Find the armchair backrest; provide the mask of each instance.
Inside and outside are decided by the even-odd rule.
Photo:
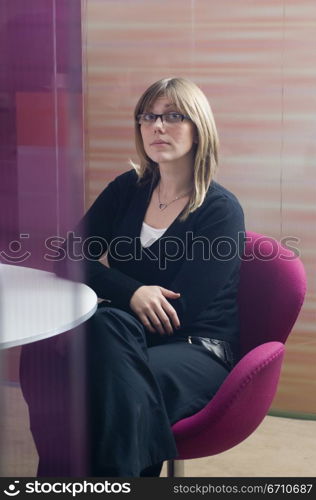
[[[241,345],[242,355],[259,345],[271,341],[285,342],[296,320],[304,300],[306,289],[306,277],[304,268],[300,259],[293,251],[286,248],[273,238],[247,230],[246,235],[245,250],[240,269],[240,281],[238,297],[241,333]]]

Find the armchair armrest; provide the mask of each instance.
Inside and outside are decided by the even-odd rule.
[[[213,455],[224,451],[238,444],[249,436],[258,426],[266,415],[274,397],[279,379],[284,352],[284,345],[279,342],[268,342],[253,349],[242,358],[229,374],[211,401],[199,412],[176,423],[172,428],[176,441],[179,454],[178,459],[189,459]]]

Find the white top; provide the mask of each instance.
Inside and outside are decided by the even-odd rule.
[[[94,291],[86,285],[59,278],[53,273],[30,268],[4,264],[0,264],[0,349],[16,346],[47,338],[74,328],[88,319],[93,315],[97,307],[97,297]]]
[[[140,237],[141,243],[143,247],[147,247],[154,243],[157,239],[161,237],[163,234],[168,228],[164,228],[158,229],[151,226],[144,222],[143,221]]]

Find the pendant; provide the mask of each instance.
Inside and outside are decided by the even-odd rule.
[[[164,210],[166,208],[167,204],[161,203],[159,205],[160,210]]]

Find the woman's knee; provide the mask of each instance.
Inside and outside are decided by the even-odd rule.
[[[117,308],[111,307],[100,307],[89,321],[87,327],[87,341],[89,345],[93,345],[94,349],[102,346],[110,349],[111,345],[131,343],[135,342],[135,340],[143,346],[146,344],[146,340],[144,328],[140,322],[130,314]]]
[[[89,321],[93,324],[98,323],[104,328],[115,329],[113,330],[121,331],[125,329],[136,330],[142,330],[142,324],[133,316],[129,313],[118,308],[112,307],[99,307],[95,313]]]

